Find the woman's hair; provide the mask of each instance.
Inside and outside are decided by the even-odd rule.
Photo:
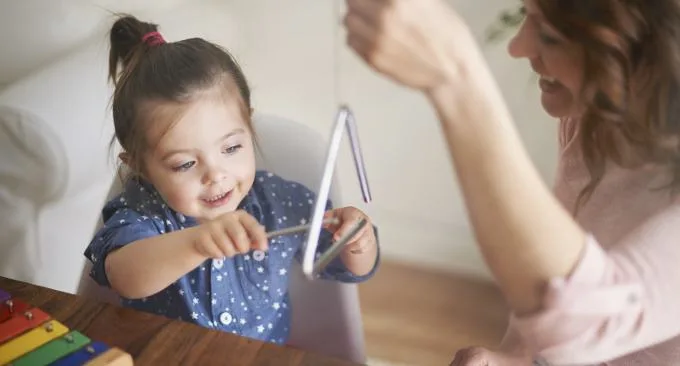
[[[586,107],[580,126],[580,142],[591,179],[579,195],[575,209],[587,200],[600,182],[605,170],[606,161],[610,160],[622,166],[630,166],[631,162],[624,156],[621,141],[632,147],[637,161],[658,163],[669,167],[673,173],[673,178],[669,185],[673,194],[680,186],[680,97],[678,88],[680,80],[680,0],[598,0],[594,1],[572,0],[538,0],[538,4],[547,21],[568,39],[583,46],[585,55],[584,66],[584,84],[580,95]]]
[[[251,108],[250,91],[245,77],[240,67],[235,60],[227,51],[216,45],[200,38],[193,38],[175,42],[166,42],[158,32],[158,25],[140,21],[133,16],[123,15],[116,20],[110,32],[109,77],[115,86],[112,103],[113,118],[115,129],[115,137],[128,156],[128,164],[135,170],[143,169],[142,154],[149,145],[146,132],[150,123],[159,123],[158,119],[153,117],[154,108],[165,103],[186,104],[195,100],[202,92],[217,88],[223,91],[240,97],[241,112],[246,122],[251,127],[250,112]]]

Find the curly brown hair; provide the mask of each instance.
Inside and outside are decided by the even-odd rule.
[[[583,151],[584,162],[590,174],[590,182],[581,190],[576,205],[575,212],[591,195],[603,178],[607,159],[625,167],[633,167],[642,162],[658,163],[670,167],[674,176],[668,187],[673,195],[680,185],[680,107],[678,89],[680,78],[680,0],[536,0],[546,20],[568,39],[583,47],[585,55],[583,77],[585,81],[581,93],[581,99],[585,104],[585,111],[581,119],[580,143]],[[632,147],[634,159],[624,153],[622,146]]]

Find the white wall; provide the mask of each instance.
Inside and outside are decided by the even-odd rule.
[[[385,257],[486,277],[488,273],[474,244],[454,177],[434,115],[421,96],[397,86],[370,71],[344,45],[344,37],[340,26],[343,4],[342,0],[242,0],[222,1],[156,0],[152,1],[76,0],[47,1],[43,0],[0,0],[0,84],[11,82],[89,40],[105,38],[112,16],[102,9],[131,12],[142,18],[159,22],[166,39],[175,40],[190,36],[202,36],[232,49],[242,64],[252,84],[256,109],[296,119],[328,135],[338,102],[348,102],[357,116],[374,202],[367,207],[362,204],[349,153],[346,149],[339,169],[345,201],[363,208],[372,215],[380,230]],[[484,52],[508,101],[530,153],[546,180],[551,180],[556,149],[555,124],[540,109],[536,87],[525,61],[512,61],[505,52],[505,44],[485,46]],[[508,2],[501,0],[458,0],[454,4],[471,25],[477,37],[481,40],[485,28]]]

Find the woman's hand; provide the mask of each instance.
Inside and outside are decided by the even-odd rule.
[[[479,347],[471,347],[462,349],[457,352],[454,359],[449,366],[530,366],[533,364],[532,357],[525,355],[515,355],[507,353],[495,352]]]
[[[371,67],[406,86],[427,92],[452,79],[456,80],[465,67],[462,59],[477,52],[476,44],[463,20],[453,11],[449,5],[440,0],[347,0],[348,13],[345,18],[345,25],[347,29],[347,42]]]

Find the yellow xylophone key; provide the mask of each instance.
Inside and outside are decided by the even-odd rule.
[[[68,328],[61,323],[55,320],[50,320],[33,329],[1,345],[0,346],[0,365],[3,365],[35,349],[52,340],[62,336],[68,332]]]
[[[103,353],[94,359],[86,363],[85,362],[85,366],[133,366],[133,360],[131,355],[119,349],[114,347]]]

